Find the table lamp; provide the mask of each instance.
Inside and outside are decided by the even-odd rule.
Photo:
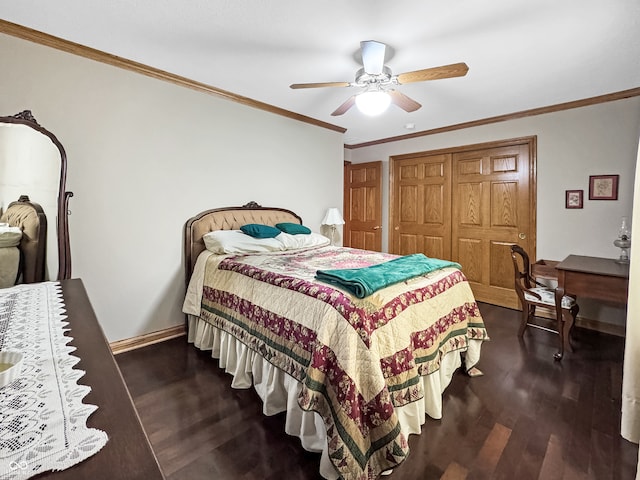
[[[621,225],[619,231],[618,238],[613,242],[615,246],[621,249],[621,253],[619,259],[615,262],[623,264],[628,264],[630,260],[629,259],[629,251],[631,244],[631,231],[629,226],[628,217],[624,216],[622,218]]]
[[[331,245],[334,245],[334,240],[336,229],[336,225],[344,225],[345,222],[337,207],[332,207],[327,210],[325,217],[322,222],[322,225],[326,225],[331,227]]]

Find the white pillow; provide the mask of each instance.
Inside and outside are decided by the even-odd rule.
[[[239,230],[218,230],[207,233],[203,237],[206,249],[216,254],[251,253],[264,253],[281,251],[285,250],[284,244],[275,238],[265,238],[261,239],[252,237]]]
[[[18,227],[0,226],[0,247],[14,247],[19,246],[22,236],[22,230]]]
[[[283,244],[286,250],[291,250],[330,245],[330,239],[318,233],[313,232],[309,234],[294,234],[296,235],[288,234],[283,232],[276,237],[274,237]]]

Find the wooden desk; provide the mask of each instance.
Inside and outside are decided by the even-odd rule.
[[[76,465],[60,472],[45,472],[32,478],[58,480],[106,480],[110,479],[133,480],[163,480],[164,476],[140,422],[138,415],[120,372],[92,308],[81,280],[75,279],[61,282],[70,330],[69,335],[73,337],[71,344],[77,348],[73,354],[81,359],[75,367],[87,372],[77,383],[91,386],[92,391],[85,397],[84,402],[99,406],[97,410],[88,417],[88,426],[100,429],[106,432],[109,438],[108,442],[99,452]]]
[[[558,328],[560,335],[560,351],[555,355],[555,359],[561,359],[563,355],[565,346],[569,347],[569,333],[573,326],[571,316],[567,315],[563,323],[561,300],[564,295],[592,298],[601,301],[619,304],[627,304],[629,273],[629,264],[618,264],[614,259],[574,255],[570,255],[555,266],[558,276],[558,283],[555,293],[556,312]],[[563,328],[566,321],[570,323],[567,328]]]

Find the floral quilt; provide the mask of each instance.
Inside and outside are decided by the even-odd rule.
[[[232,335],[302,383],[302,387],[298,402],[303,409],[317,411],[326,423],[329,456],[343,479],[374,479],[383,471],[398,466],[408,454],[407,440],[402,434],[394,408],[424,398],[420,376],[438,371],[441,357],[452,351],[465,351],[470,342],[481,342],[489,338],[465,275],[457,268],[445,268],[390,286],[361,299],[335,287],[315,281],[315,272],[320,269],[357,268],[379,264],[397,257],[389,254],[339,247],[328,246],[309,250],[271,255],[251,255],[227,257],[210,256],[205,272],[201,318]]]

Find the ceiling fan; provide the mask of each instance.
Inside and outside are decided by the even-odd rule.
[[[337,108],[331,115],[336,116],[344,114],[355,104],[359,110],[368,115],[375,115],[383,113],[391,102],[407,112],[412,112],[421,108],[421,104],[395,89],[396,86],[408,83],[464,76],[468,71],[468,66],[464,63],[459,63],[424,69],[393,75],[390,68],[384,64],[386,45],[380,42],[370,40],[361,42],[361,52],[363,66],[356,73],[354,82],[329,82],[292,84],[289,88],[296,89],[327,87],[358,87],[364,91],[353,95]]]

